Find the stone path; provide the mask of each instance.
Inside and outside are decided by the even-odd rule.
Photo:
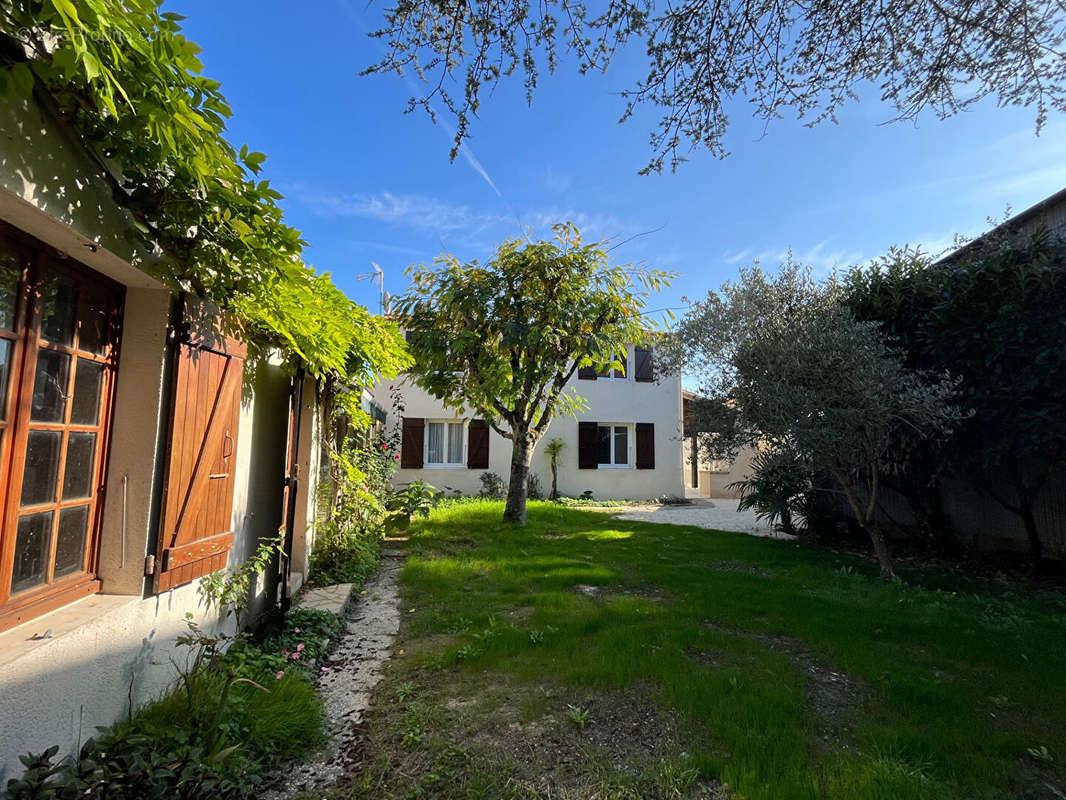
[[[327,670],[318,679],[318,690],[325,703],[326,729],[331,741],[313,761],[289,768],[282,784],[263,794],[263,800],[285,800],[298,792],[324,789],[352,770],[361,760],[363,741],[361,726],[363,713],[368,705],[371,691],[381,677],[381,668],[387,659],[400,622],[398,579],[405,555],[400,551],[385,550],[381,568],[367,583],[348,613],[346,630],[325,664]]]
[[[695,499],[690,505],[639,506],[629,507],[616,515],[619,519],[645,522],[696,526],[709,529],[738,532],[756,536],[789,540],[795,537],[775,531],[763,521],[758,520],[752,510],[737,511],[738,500],[733,499]]]

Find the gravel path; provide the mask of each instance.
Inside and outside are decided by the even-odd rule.
[[[756,536],[789,540],[795,538],[771,529],[765,522],[758,520],[751,510],[737,511],[738,500],[732,499],[717,499],[712,500],[706,499],[698,499],[687,505],[645,506],[629,507],[617,515],[618,519],[646,522],[680,525],[690,525],[709,529],[738,532]]]
[[[385,550],[381,569],[367,583],[348,613],[346,631],[326,662],[327,671],[318,679],[318,690],[325,703],[326,727],[330,741],[313,761],[292,767],[281,785],[262,795],[263,800],[285,800],[298,792],[324,789],[352,770],[360,761],[363,747],[362,716],[368,705],[371,691],[381,677],[381,667],[387,659],[400,622],[398,576],[403,565],[404,553]]]

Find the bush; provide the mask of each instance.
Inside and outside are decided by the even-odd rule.
[[[73,758],[55,765],[58,747],[20,758],[26,769],[22,777],[10,781],[1,796],[6,800],[53,800],[84,797],[93,800],[200,800],[208,797],[223,800],[241,800],[258,796],[263,775],[276,763],[305,754],[323,740],[323,707],[307,674],[323,647],[319,634],[327,627],[323,620],[306,614],[299,618],[315,636],[297,644],[296,658],[285,651],[271,652],[251,644],[247,636],[238,636],[229,651],[221,652],[226,637],[207,637],[193,624],[179,642],[192,647],[191,664],[172,691],[141,709],[131,720],[98,731]],[[286,635],[299,636],[294,626],[269,643],[280,644]]]
[[[810,469],[807,461],[800,455],[788,449],[758,450],[751,460],[751,475],[742,480],[729,484],[728,488],[739,493],[738,510],[754,510],[757,518],[761,519],[789,534],[795,535],[794,518],[803,511],[800,506],[802,499],[811,491]]]
[[[506,492],[506,487],[502,478],[497,474],[493,472],[485,472],[480,475],[480,481],[483,487],[480,493],[480,497],[491,499],[504,499]]]
[[[530,472],[527,479],[527,499],[532,500],[540,500],[544,498],[544,494],[541,485],[539,477],[536,473]]]
[[[376,568],[379,562],[381,535],[377,528],[369,529],[352,526],[347,521],[335,514],[321,529],[316,538],[309,562],[307,586],[325,586],[342,583],[362,584]]]

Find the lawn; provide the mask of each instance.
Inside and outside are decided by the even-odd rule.
[[[605,513],[532,503],[525,528],[505,528],[499,521],[502,504],[486,502],[440,508],[413,529],[402,579],[404,621],[393,659],[375,693],[365,725],[364,767],[335,797],[496,797],[933,798],[1064,798],[1066,788],[1066,603],[1061,595],[977,584],[937,573],[903,570],[903,585],[881,583],[872,563],[803,545],[693,528],[618,521]]]

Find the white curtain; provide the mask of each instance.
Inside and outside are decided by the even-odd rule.
[[[448,450],[448,463],[457,464],[462,462],[463,442],[462,444],[463,427],[463,423],[449,423]]]
[[[430,463],[444,463],[443,440],[443,433],[444,423],[431,423],[428,423],[427,439],[428,443],[426,460]]]

